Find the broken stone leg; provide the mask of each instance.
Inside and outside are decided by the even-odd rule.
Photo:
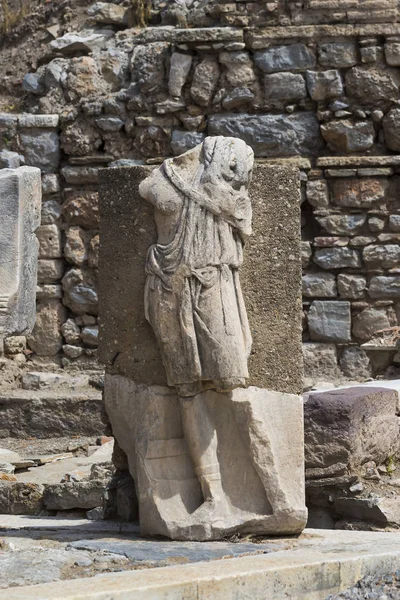
[[[40,224],[41,192],[41,178],[40,169],[31,167],[21,167],[17,169],[0,169],[0,328],[0,339],[6,336],[26,334],[32,330],[35,321],[36,299],[36,285],[38,241],[34,233]]]
[[[107,409],[115,435],[128,458],[130,471],[137,485],[141,531],[145,535],[162,535],[179,540],[214,540],[235,534],[292,534],[301,532],[305,525],[307,516],[304,504],[304,492],[302,402],[297,395],[274,392],[254,387],[224,393],[208,390],[189,400],[180,398],[172,388],[139,384],[123,376],[107,374],[105,394]]]

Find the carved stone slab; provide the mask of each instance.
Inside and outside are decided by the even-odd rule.
[[[303,386],[301,332],[300,199],[298,169],[291,166],[255,164],[250,190],[253,215],[252,222],[252,234],[245,246],[244,259],[240,272],[240,279],[252,337],[252,349],[249,361],[249,385],[295,394],[301,393]],[[99,308],[101,314],[99,359],[106,364],[108,371],[130,377],[139,383],[166,385],[166,377],[153,330],[145,318],[144,306],[145,266],[148,249],[157,239],[152,206],[139,196],[139,185],[152,171],[152,167],[137,166],[100,170],[100,233]]]
[[[35,320],[38,241],[35,235],[35,231],[40,224],[41,192],[41,174],[40,169],[29,167],[23,167],[16,169],[0,169],[0,338],[10,335],[19,335],[28,333],[32,330]]]
[[[107,411],[118,443],[127,455],[131,472],[135,480],[138,493],[141,532],[145,535],[162,535],[175,539],[203,541],[217,539],[237,533],[278,534],[300,533],[306,524],[307,512],[304,503],[304,456],[302,399],[295,395],[269,391],[258,388],[237,389],[229,393],[207,391],[197,395],[193,400],[182,400],[172,388],[136,384],[130,378],[106,374],[105,398]],[[210,438],[214,435],[218,448],[219,466],[207,465],[207,476],[215,484],[218,475],[224,495],[205,503],[199,479],[199,468],[195,467],[184,434],[183,415],[192,402],[197,403],[199,420],[210,425],[198,431],[198,443],[202,457],[206,459],[210,446]]]

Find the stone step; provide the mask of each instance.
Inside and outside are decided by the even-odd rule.
[[[75,436],[100,436],[108,433],[109,427],[101,392],[89,390],[40,390],[36,391],[26,390],[14,390],[0,395],[0,446],[2,438],[32,438],[45,439],[50,437]]]

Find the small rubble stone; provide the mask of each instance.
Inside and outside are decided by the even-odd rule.
[[[359,231],[366,221],[366,215],[357,215],[334,214],[327,216],[316,216],[316,219],[321,226],[330,234],[335,235],[353,235],[359,232]]]
[[[82,329],[81,336],[83,342],[89,346],[92,346],[97,347],[99,343],[99,338],[98,340],[99,332],[98,326],[87,326]]]
[[[63,300],[66,306],[72,310],[76,314],[81,315],[87,313],[97,315],[98,311],[98,297],[95,283],[95,275],[89,271],[75,268],[67,272],[62,279],[62,283],[65,295]]]
[[[58,353],[62,346],[61,324],[66,321],[66,310],[64,306],[58,302],[54,301],[50,301],[42,304],[37,304],[36,321],[32,334],[28,338],[28,342],[29,346],[34,352],[40,356],[52,356]]]
[[[350,303],[346,301],[322,301],[316,300],[311,304],[308,316],[308,322],[311,339],[313,341],[321,341],[341,343],[351,341],[351,320]]]
[[[306,241],[301,241],[301,255],[302,265],[303,269],[307,268],[310,258],[312,255],[312,251],[310,242]]]
[[[78,266],[82,266],[88,260],[89,238],[89,234],[81,228],[77,226],[71,226],[66,233],[66,240],[64,248],[64,256],[69,262]]]
[[[61,205],[57,199],[52,198],[46,201],[42,202],[41,213],[41,225],[50,225],[56,223],[59,219],[61,215]]]
[[[316,59],[314,52],[309,48],[303,44],[293,44],[286,46],[277,46],[264,50],[256,51],[254,57],[256,66],[267,73],[271,73],[279,71],[293,71],[304,70],[315,67]]]
[[[217,60],[212,56],[208,54],[196,67],[193,76],[192,84],[190,89],[190,93],[193,100],[198,104],[205,107],[209,104],[216,88],[220,73],[220,69]]]
[[[170,95],[177,98],[181,96],[182,89],[185,84],[191,68],[193,57],[189,54],[184,54],[180,52],[173,52],[170,61],[170,69],[168,83],[168,87]]]
[[[357,53],[357,48],[356,44],[349,42],[332,42],[318,45],[318,61],[320,65],[324,67],[345,68],[353,66],[358,62]]]
[[[363,298],[365,293],[366,285],[366,279],[363,275],[358,275],[342,274],[344,273],[338,275],[337,283],[338,287],[339,295],[344,298],[355,300]]]
[[[316,264],[322,268],[326,269],[351,268],[349,267],[357,268],[361,267],[361,259],[358,251],[344,247],[339,247],[337,248],[330,248],[318,249],[315,251],[313,259]]]
[[[40,168],[45,173],[57,170],[59,164],[60,156],[59,137],[57,132],[44,129],[35,129],[31,130],[23,130],[19,135],[19,148],[25,159],[26,165]]]
[[[4,338],[4,354],[14,354],[23,353],[26,349],[26,336],[12,336]]]
[[[76,52],[88,53],[103,47],[109,38],[113,35],[112,31],[107,29],[101,30],[95,30],[85,29],[87,30],[82,30],[78,33],[68,32],[62,36],[50,42],[50,48],[55,51],[60,52],[66,56],[75,54]]]
[[[376,308],[372,306],[367,308],[354,317],[353,318],[353,326],[352,330],[355,337],[364,341],[367,341],[371,339],[377,331],[391,327],[391,322],[388,316],[387,310]]]
[[[11,169],[17,168],[24,164],[25,160],[21,154],[7,150],[0,150],[0,168],[13,168]]]
[[[371,370],[370,361],[367,354],[363,349],[356,346],[351,346],[344,349],[339,361],[340,367],[345,376],[353,380],[360,381],[371,377]]]
[[[55,299],[62,299],[62,289],[61,285],[42,284],[37,286],[36,293],[36,297],[38,301],[45,301]]]
[[[388,187],[388,180],[382,179],[361,178],[363,179],[342,178],[334,181],[332,187],[332,201],[339,206],[355,208],[371,208],[385,200]]]
[[[314,208],[321,209],[329,207],[329,193],[327,184],[325,180],[313,180],[307,181],[306,188],[306,192],[307,200]]]
[[[166,65],[166,61],[169,54],[169,44],[165,42],[154,42],[144,45],[137,45],[133,51],[130,66],[133,82],[138,83],[140,92],[143,94],[154,93],[163,89],[164,85]]]
[[[340,96],[343,94],[343,85],[340,72],[336,70],[328,70],[324,71],[307,71],[306,74],[307,87],[311,97],[315,101],[322,101]]]
[[[201,133],[184,131],[175,130],[172,134],[171,143],[171,148],[174,155],[178,155],[183,153],[201,143],[205,139],[205,134]]]
[[[375,276],[371,278],[369,287],[368,292],[371,297],[375,299],[386,298],[400,298],[400,276]]]
[[[370,217],[368,220],[368,225],[371,232],[381,232],[385,227],[385,219],[380,217]]]
[[[336,279],[334,275],[330,273],[320,272],[322,273],[310,273],[303,275],[302,281],[303,295],[307,297],[319,297],[323,298],[328,297],[337,297]]]
[[[83,355],[84,351],[84,348],[78,346],[70,345],[72,344],[67,344],[62,346],[63,351],[65,355],[69,358],[74,359],[78,358]]]
[[[386,62],[391,66],[400,66],[400,43],[396,42],[387,42],[384,47],[385,53]]]
[[[220,53],[219,58],[220,63],[226,67],[226,77],[229,83],[233,86],[240,86],[248,84],[254,81],[256,77],[254,72],[252,60],[248,52],[242,51],[237,51],[227,52],[225,51]]]
[[[87,14],[97,22],[100,23],[116,25],[128,25],[128,11],[126,7],[117,4],[104,2],[97,2],[88,8]]]
[[[74,344],[79,342],[81,338],[80,329],[76,323],[73,319],[69,318],[62,324],[61,329],[64,338],[67,344]]]
[[[392,244],[385,245],[372,245],[363,249],[362,258],[368,269],[382,268],[386,269],[398,266],[400,263],[400,245]]]
[[[39,241],[39,258],[42,259],[44,258],[49,259],[60,258],[62,255],[62,251],[61,230],[54,224],[47,225],[42,225],[37,229],[36,234]]]
[[[384,117],[382,121],[386,144],[390,150],[396,151],[400,150],[400,108],[392,108]]]
[[[62,206],[62,214],[69,226],[79,226],[85,229],[98,229],[99,223],[98,192],[83,190],[70,190],[66,194],[66,198]]]
[[[59,281],[62,277],[64,272],[63,261],[59,259],[38,259],[38,282],[41,284],[50,284]]]
[[[266,100],[283,100],[288,101],[301,100],[307,96],[305,81],[302,75],[292,73],[283,72],[279,73],[266,74],[264,77],[264,96]]]
[[[389,216],[389,229],[392,231],[396,232],[400,232],[400,214],[394,214]]]
[[[43,501],[47,510],[68,510],[81,508],[82,509],[92,509],[101,506],[104,488],[104,480],[90,480],[92,481],[69,482],[47,485],[45,491]]]
[[[372,105],[382,100],[397,99],[399,85],[396,80],[394,74],[389,70],[385,70],[372,67],[364,67],[354,66],[346,73],[345,80],[346,89],[348,96],[353,97],[358,100],[361,104],[368,105]]]
[[[229,110],[241,107],[251,103],[254,98],[254,93],[250,89],[246,88],[236,88],[230,93],[222,99],[222,106],[228,110]]]
[[[329,147],[332,151],[345,154],[356,152],[362,152],[368,150],[373,146],[375,135],[374,128],[372,122],[367,121],[354,123],[349,120],[341,120],[339,121],[332,121],[321,125],[321,132]]]

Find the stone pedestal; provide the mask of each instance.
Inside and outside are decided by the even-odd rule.
[[[0,324],[0,338],[11,335],[19,335],[29,333],[32,329],[35,321],[36,299],[36,285],[38,242],[34,232],[40,224],[41,192],[41,175],[39,169],[31,167],[22,167],[17,169],[6,169],[0,170]]]
[[[141,531],[145,535],[163,535],[176,540],[213,540],[236,534],[291,534],[301,532],[306,523],[307,513],[304,504],[304,465],[302,400],[296,395],[273,392],[258,388],[237,389],[229,393],[203,392],[191,400],[180,399],[172,388],[137,384],[127,377],[107,374],[105,392],[106,408],[118,443],[128,457],[129,467],[137,485]],[[184,434],[185,413],[193,402],[197,404],[201,422],[212,425],[198,432],[204,458],[215,437],[217,447],[218,465],[205,465],[210,477],[221,479],[223,495],[216,504],[205,502],[199,480],[199,468],[195,468]]]
[[[300,532],[305,527],[303,426],[302,405],[298,395],[302,390],[300,218],[299,176],[297,168],[259,164],[255,166],[250,191],[253,233],[246,242],[243,262],[239,273],[253,344],[248,363],[249,371],[248,388],[225,393],[206,390],[187,400],[179,397],[175,389],[167,386],[166,374],[154,333],[145,317],[144,297],[146,257],[149,247],[158,240],[152,206],[139,197],[138,186],[152,171],[151,167],[107,169],[100,172],[100,259],[99,264],[100,358],[106,365],[105,403],[117,442],[127,456],[138,494],[141,532],[148,535],[162,535],[181,540],[216,540],[236,533],[287,534]]]

